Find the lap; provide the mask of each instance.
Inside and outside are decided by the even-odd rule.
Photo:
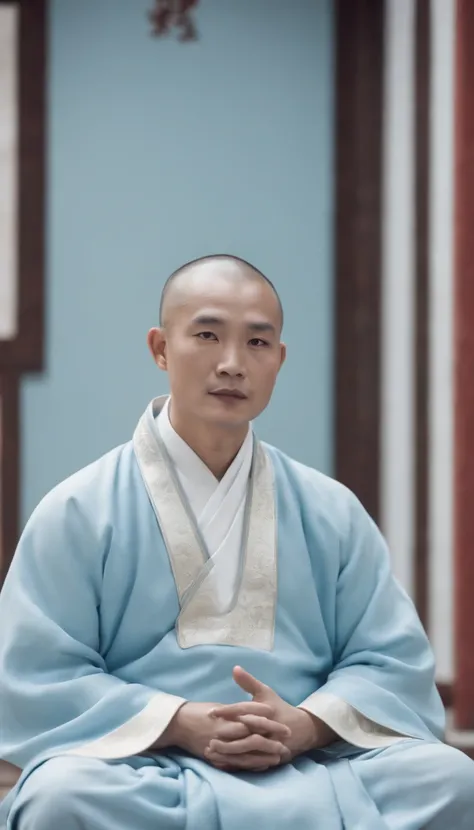
[[[288,817],[299,810],[297,826],[314,828],[315,814],[328,817],[323,827],[351,827],[364,803],[364,795],[380,818],[382,827],[392,830],[444,830],[448,827],[470,830],[474,827],[474,763],[461,753],[443,744],[409,740],[381,750],[364,752],[348,758],[332,756],[326,765],[320,755],[316,764],[302,757],[286,768],[260,776],[228,776],[190,759],[189,767],[182,759],[136,758],[110,762],[96,759],[65,756],[49,760],[33,771],[23,784],[14,802],[8,826],[10,830],[47,830],[60,826],[62,830],[124,830],[133,827],[137,830],[189,830],[202,827],[212,830],[220,826],[219,813],[224,827],[234,827],[236,813],[250,817],[261,816],[260,827],[266,829],[265,814],[274,812],[269,826],[289,827]],[[338,768],[349,770],[353,785],[347,777],[337,778]],[[341,813],[332,799],[335,790]]]
[[[296,825],[299,830],[314,830],[315,812],[322,817],[321,830],[342,830],[329,780],[322,766],[302,757],[297,766],[282,767],[268,774],[230,774],[217,770],[202,761],[181,755],[175,757],[131,758],[121,762],[108,762],[91,758],[61,757],[47,761],[28,776],[16,798],[10,816],[9,830],[47,830],[60,826],[62,830],[130,830],[201,830],[234,830],[258,824],[260,830],[285,830]],[[313,791],[316,779],[319,792]]]
[[[354,770],[382,814],[396,816],[387,826],[407,830],[412,827],[417,830],[421,827],[437,829],[451,826],[461,830],[474,827],[474,762],[458,750],[440,743],[410,740],[401,742],[385,749],[362,754],[351,762]]]
[[[120,830],[133,827],[139,830],[184,830],[186,822],[185,810],[182,800],[182,786],[178,772],[171,764],[165,771],[145,759],[135,758],[120,762],[110,762],[97,759],[66,756],[48,760],[31,773],[23,784],[16,798],[10,814],[9,825],[13,830],[48,830],[60,826],[62,830],[93,830]]]

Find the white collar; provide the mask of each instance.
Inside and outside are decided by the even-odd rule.
[[[203,461],[175,430],[170,421],[169,412],[170,396],[165,402],[157,418],[157,425],[162,439],[171,458],[179,473],[192,480],[197,480],[214,489],[220,485],[225,491],[230,485],[247,458],[251,458],[253,447],[253,433],[250,427],[239,451],[221,480],[219,481]]]

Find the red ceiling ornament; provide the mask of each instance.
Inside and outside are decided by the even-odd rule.
[[[196,40],[198,36],[197,29],[191,13],[192,9],[198,5],[199,0],[155,0],[154,8],[149,12],[149,16],[152,26],[152,35],[159,37],[169,34],[173,29],[177,29],[179,33],[178,38],[181,42]]]

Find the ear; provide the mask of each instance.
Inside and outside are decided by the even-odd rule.
[[[286,359],[287,352],[287,348],[285,344],[284,343],[280,343],[280,370],[283,365]]]
[[[156,364],[161,370],[165,371],[167,370],[166,349],[166,338],[164,329],[160,328],[153,328],[148,332],[147,341],[148,347]]]

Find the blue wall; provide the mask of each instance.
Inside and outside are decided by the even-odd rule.
[[[149,398],[166,391],[166,377],[155,369],[145,347],[146,332],[156,321],[161,286],[169,272],[188,259],[214,251],[231,251],[255,262],[278,286],[286,311],[285,337],[290,351],[270,409],[259,419],[259,434],[301,460],[331,472],[332,463],[332,285],[331,238],[332,214],[332,20],[330,0],[201,0],[196,16],[202,36],[198,45],[151,39],[146,15],[152,0],[52,0],[50,19],[48,265],[47,347],[45,372],[23,382],[23,516],[24,520],[44,493],[65,476],[128,438]]]

